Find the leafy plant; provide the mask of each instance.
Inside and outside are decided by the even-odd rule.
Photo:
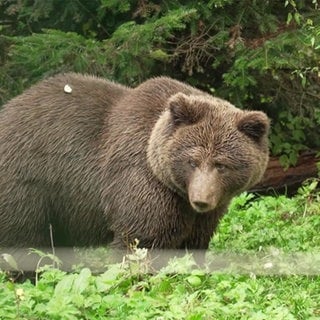
[[[252,194],[244,193],[234,199],[228,212],[222,220],[216,235],[212,238],[210,254],[213,263],[219,264],[218,269],[209,264],[200,269],[196,264],[191,254],[172,259],[164,268],[156,272],[149,268],[149,257],[146,250],[137,248],[137,243],[133,243],[132,250],[124,258],[122,263],[108,264],[101,273],[95,274],[85,266],[70,274],[51,267],[40,273],[37,283],[33,284],[28,280],[22,283],[17,283],[9,279],[5,273],[0,271],[0,319],[142,319],[224,319],[318,319],[320,315],[320,278],[319,274],[320,256],[320,239],[318,233],[320,225],[318,180],[313,180],[306,183],[294,197],[276,196],[257,197]]]
[[[299,153],[306,149],[318,149],[320,145],[320,115],[318,109],[320,30],[320,18],[316,1],[280,1],[268,2],[224,0],[212,0],[203,2],[187,1],[156,2],[147,0],[133,1],[96,0],[92,1],[45,1],[9,0],[0,3],[0,56],[0,105],[32,84],[42,78],[58,72],[74,71],[94,74],[127,84],[134,85],[152,76],[165,74],[190,83],[200,88],[227,99],[240,107],[264,110],[272,118],[271,147],[272,154],[279,156],[284,166],[294,165]]]
[[[272,129],[272,133],[270,137],[271,149],[274,155],[280,155],[279,159],[284,168],[288,168],[289,166],[296,165],[298,159],[298,155],[300,152],[308,149],[308,145],[307,134],[311,135],[311,131],[315,129],[315,125],[310,118],[305,117],[301,116],[293,116],[292,113],[284,112],[278,113],[278,121],[273,125]],[[310,130],[310,132],[305,132]]]
[[[245,193],[235,199],[230,206],[229,211],[220,224],[218,231],[215,235],[211,243],[212,247],[215,251],[223,250],[227,247],[240,253],[247,253],[253,250],[266,251],[273,247],[282,248],[287,252],[296,252],[305,251],[312,248],[316,251],[320,249],[320,239],[317,229],[320,225],[318,200],[319,202],[319,191],[315,191],[319,182],[316,180],[300,188],[297,195],[292,198],[282,195],[274,197],[270,196],[265,196],[260,198],[255,201],[251,201],[253,195]]]

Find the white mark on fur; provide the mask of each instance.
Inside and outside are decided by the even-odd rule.
[[[64,87],[64,92],[69,94],[72,93],[72,89],[67,83]]]

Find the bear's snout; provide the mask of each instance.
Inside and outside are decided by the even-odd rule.
[[[219,202],[220,196],[218,191],[216,187],[217,179],[216,175],[214,171],[202,170],[200,168],[196,168],[189,182],[188,191],[188,195],[190,204],[196,212],[203,213],[208,212],[214,210],[217,206]]]

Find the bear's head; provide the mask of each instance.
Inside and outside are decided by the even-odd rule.
[[[218,207],[226,205],[232,197],[256,184],[263,177],[268,161],[268,142],[269,120],[263,112],[257,111],[242,111],[224,100],[206,95],[186,95],[182,93],[177,93],[168,99],[166,108],[157,121],[153,129],[148,143],[147,158],[152,171],[165,185],[184,198],[188,200],[195,211],[200,212],[209,212]]]

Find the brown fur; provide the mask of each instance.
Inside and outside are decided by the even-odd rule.
[[[211,96],[180,82],[164,77],[149,80],[134,89],[128,88],[102,79],[74,74],[64,74],[45,80],[9,102],[0,113],[0,246],[50,246],[49,225],[52,225],[55,245],[95,246],[110,243],[116,247],[123,247],[138,237],[140,246],[162,248],[206,248],[217,224],[233,196],[257,183],[264,172],[268,159],[267,136],[269,124],[267,117],[261,112],[241,111],[225,101]],[[70,94],[63,92],[64,84],[69,84],[73,90]]]

